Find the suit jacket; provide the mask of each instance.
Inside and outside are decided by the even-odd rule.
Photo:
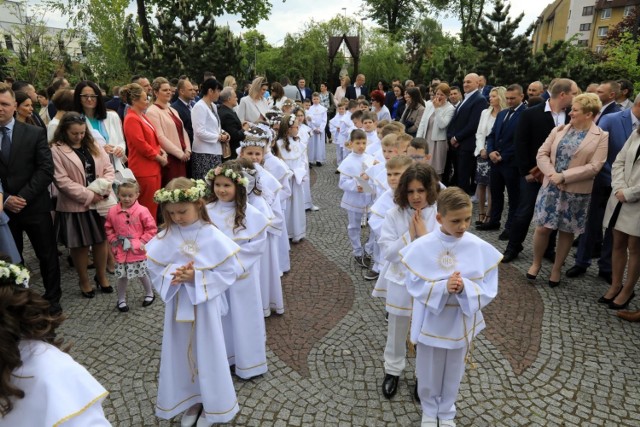
[[[240,146],[240,142],[245,139],[245,134],[242,127],[242,123],[234,110],[222,104],[218,109],[218,113],[221,123],[221,128],[230,135],[230,143],[232,155],[232,159],[236,157],[236,149]]]
[[[447,130],[447,141],[454,137],[460,145],[458,148],[460,151],[473,153],[476,147],[475,140],[475,136],[479,123],[481,113],[488,105],[487,101],[483,98],[480,92],[476,91],[456,110]]]
[[[561,172],[566,180],[557,187],[565,192],[588,194],[592,191],[594,179],[606,161],[608,146],[608,134],[593,123],[571,159],[568,168]],[[558,145],[567,132],[572,128],[572,124],[554,128],[538,151],[536,159],[538,167],[544,175],[543,188],[549,185],[549,175],[556,172],[555,165]]]
[[[626,202],[622,203],[620,211],[615,227],[618,230],[633,236],[640,237],[640,158],[636,159],[636,154],[640,146],[640,134],[634,131],[618,154],[613,164],[612,175],[612,191],[606,209],[603,224],[604,228],[608,226],[612,215],[615,208],[618,203],[615,193],[620,190],[624,195]]]
[[[609,132],[609,147],[607,160],[603,168],[600,173],[604,181],[605,185],[611,185],[611,174],[612,166],[618,154],[633,131],[632,125],[631,110],[625,110],[615,113],[609,114],[600,118],[599,127],[605,131]]]
[[[156,133],[161,146],[165,151],[178,159],[181,159],[185,151],[191,151],[191,144],[183,123],[182,130],[185,146],[184,151],[181,145],[177,126],[171,117],[170,112],[179,117],[178,112],[172,108],[166,110],[154,104],[149,107],[146,114],[148,118],[156,129]]]
[[[191,111],[189,108],[182,100],[179,99],[174,102],[171,105],[178,113],[179,116],[182,121],[190,142],[193,143],[193,130],[191,116]]]
[[[598,125],[600,124],[600,120],[604,117],[609,114],[616,113],[621,111],[621,108],[614,102],[612,102],[601,112],[599,116],[597,121],[595,122],[597,126]]]
[[[395,94],[393,90],[389,90],[385,95],[385,99],[384,104],[390,110],[391,110],[395,102],[396,98]]]
[[[26,200],[27,205],[18,215],[25,215],[50,212],[52,210],[50,197],[47,189],[53,180],[54,166],[50,148],[49,148],[45,129],[15,121],[13,130],[10,159],[7,165],[0,155],[0,177],[4,193],[4,201],[11,195],[16,195]],[[10,218],[17,214],[6,211]]]
[[[106,102],[105,104],[105,108],[111,110],[115,111],[117,112],[119,107],[121,103],[121,101],[119,97],[113,97],[113,98]]]
[[[505,164],[515,159],[515,134],[521,113],[526,109],[526,105],[521,104],[513,113],[508,122],[504,121],[510,109],[505,109],[499,112],[496,117],[493,128],[487,138],[487,153],[498,151],[502,159],[501,163]]]
[[[129,109],[125,118],[123,128],[128,148],[128,164],[135,177],[142,177],[159,176],[161,173],[161,165],[156,161],[156,157],[160,152],[160,144],[155,129],[148,119],[144,119],[139,115],[133,109]]]
[[[536,166],[536,158],[538,150],[542,144],[547,138],[556,125],[550,112],[545,112],[545,107],[546,103],[542,103],[527,109],[521,113],[518,125],[516,129],[515,140],[516,144],[515,149],[516,162],[521,176],[526,176],[533,167]],[[570,117],[566,113],[565,124],[570,122]]]
[[[309,99],[310,101],[312,97],[312,93],[313,93],[310,88],[306,87],[303,89],[301,89],[297,87],[297,89],[300,94],[302,98],[302,100]]]
[[[485,85],[482,90],[482,95],[487,101],[488,103],[490,93],[493,88],[493,86],[489,85]]]
[[[346,91],[345,97],[350,100],[356,100],[357,98],[356,90],[355,89],[355,85],[349,85],[351,86],[347,86]],[[361,95],[364,95],[367,99],[369,96],[368,88],[366,86],[362,86],[361,89]],[[393,102],[392,105],[393,107]]]
[[[72,148],[64,144],[54,144],[51,149],[55,167],[54,182],[59,191],[57,200],[56,211],[63,212],[84,212],[88,211],[92,202],[95,193],[87,188],[84,164]],[[96,178],[104,178],[113,183],[115,176],[113,167],[111,164],[109,157],[104,150],[99,148],[99,155],[92,155],[95,165],[95,172]]]

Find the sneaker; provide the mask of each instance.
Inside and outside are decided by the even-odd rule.
[[[314,205],[312,205],[310,209],[311,211],[316,212],[314,211],[318,211],[321,209],[318,206]]]
[[[364,257],[362,256],[354,256],[354,259],[359,266],[366,268],[368,267],[365,263]]]
[[[370,267],[373,265],[372,260],[372,256],[369,254],[365,253],[363,257],[363,261],[364,261],[366,265],[365,266],[369,268]]]
[[[379,273],[372,270],[373,269],[368,269],[363,275],[364,279],[368,281],[370,281],[378,279],[379,275]]]

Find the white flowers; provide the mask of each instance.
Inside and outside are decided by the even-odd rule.
[[[154,201],[159,204],[166,203],[195,202],[204,197],[208,194],[208,188],[206,184],[203,180],[194,180],[190,180],[195,184],[193,187],[183,190],[179,189],[169,190],[163,189],[157,190],[154,194]]]
[[[28,284],[30,276],[29,271],[23,266],[8,263],[4,261],[0,261],[0,279],[8,279],[16,285],[24,288],[28,288]]]
[[[219,166],[209,171],[206,176],[206,181],[212,184],[214,181],[216,176],[222,175],[239,184],[247,187],[250,181],[240,173],[237,173],[231,169],[223,166]]]

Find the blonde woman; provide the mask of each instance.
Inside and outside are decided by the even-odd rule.
[[[346,94],[346,89],[350,84],[351,83],[350,78],[346,75],[340,79],[341,86],[337,87],[334,96],[334,98],[336,105],[343,99],[345,98]]]
[[[266,112],[268,111],[269,107],[268,103],[264,96],[269,86],[267,79],[263,77],[257,77],[252,83],[249,90],[249,94],[241,99],[236,112],[239,118],[243,122],[248,122],[257,123],[261,122],[266,124]]]

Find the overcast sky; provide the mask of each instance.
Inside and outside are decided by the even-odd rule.
[[[342,0],[288,0],[284,3],[280,0],[271,0],[273,6],[270,19],[263,21],[257,26],[257,30],[264,34],[271,44],[280,45],[287,33],[295,33],[301,30],[306,22],[312,19],[316,21],[326,21],[339,14],[345,13],[341,8],[346,7],[346,15],[351,16],[361,16],[364,2],[357,0],[348,1]],[[524,11],[525,15],[520,27],[520,31],[524,31],[542,12],[544,8],[551,1],[511,0],[511,16],[514,17]],[[237,18],[232,15],[226,15],[216,19],[219,24],[228,24],[234,33],[240,33],[246,30],[237,25]],[[454,34],[460,31],[460,24],[457,20],[452,18],[446,19],[440,18],[444,31]],[[49,13],[47,17],[49,26],[65,27],[66,23],[62,18]],[[135,13],[135,1],[129,7],[128,12]],[[365,27],[374,26],[374,22],[364,21]],[[38,0],[30,0],[29,4],[39,4]]]

